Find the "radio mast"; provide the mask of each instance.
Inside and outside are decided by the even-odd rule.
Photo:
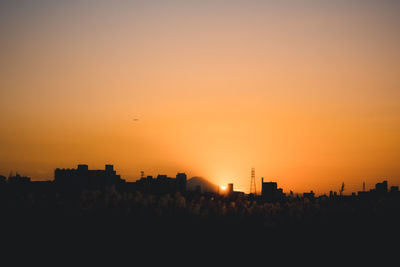
[[[255,168],[252,168],[251,171],[251,179],[250,190],[250,194],[256,195],[256,190],[255,175]]]

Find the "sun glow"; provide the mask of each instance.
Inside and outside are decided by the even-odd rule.
[[[105,163],[114,164],[122,178],[132,182],[140,178],[140,171],[153,175],[164,174],[174,177],[178,171],[185,172],[189,178],[200,176],[210,181],[217,191],[227,194],[231,182],[238,191],[250,192],[251,167],[256,167],[256,188],[260,193],[261,177],[274,181],[286,191],[325,193],[338,188],[344,180],[348,191],[360,191],[364,181],[372,186],[386,175],[391,183],[400,184],[400,78],[400,30],[400,1],[369,1],[361,6],[358,1],[300,1],[203,1],[157,1],[147,4],[134,1],[86,1],[94,4],[78,1],[38,1],[34,4],[26,4],[22,1],[0,1],[0,37],[0,79],[0,174],[5,175],[14,170],[35,180],[53,180],[55,167],[70,167],[86,162],[92,169],[102,169]]]
[[[223,192],[224,191],[227,189],[227,186],[220,186],[220,188]]]

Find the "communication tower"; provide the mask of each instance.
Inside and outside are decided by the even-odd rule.
[[[256,195],[256,190],[255,175],[255,168],[252,168],[251,171],[251,179],[250,190],[250,194],[252,194]]]

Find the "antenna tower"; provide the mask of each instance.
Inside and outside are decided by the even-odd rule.
[[[252,194],[256,195],[256,190],[255,175],[255,168],[252,168],[251,171],[251,179],[250,190],[250,194]]]

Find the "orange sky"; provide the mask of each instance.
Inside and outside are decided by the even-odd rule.
[[[314,190],[317,194],[339,189],[342,182],[346,184],[345,193],[360,190],[364,180],[369,189],[384,178],[392,185],[400,184],[400,18],[400,5],[391,1],[311,1],[283,1],[279,4],[265,1],[153,1],[69,1],[3,1],[0,6],[0,174],[7,175],[12,170],[36,179],[52,179],[55,167],[73,167],[79,163],[88,163],[90,168],[103,168],[106,163],[114,164],[119,173],[127,180],[137,180],[141,170],[150,175],[164,173],[173,176],[178,172],[186,172],[190,176],[203,176],[220,185],[233,182],[236,189],[248,192],[250,184],[250,169],[255,166],[258,190],[261,177],[278,182],[285,192],[292,190],[298,192]]]

